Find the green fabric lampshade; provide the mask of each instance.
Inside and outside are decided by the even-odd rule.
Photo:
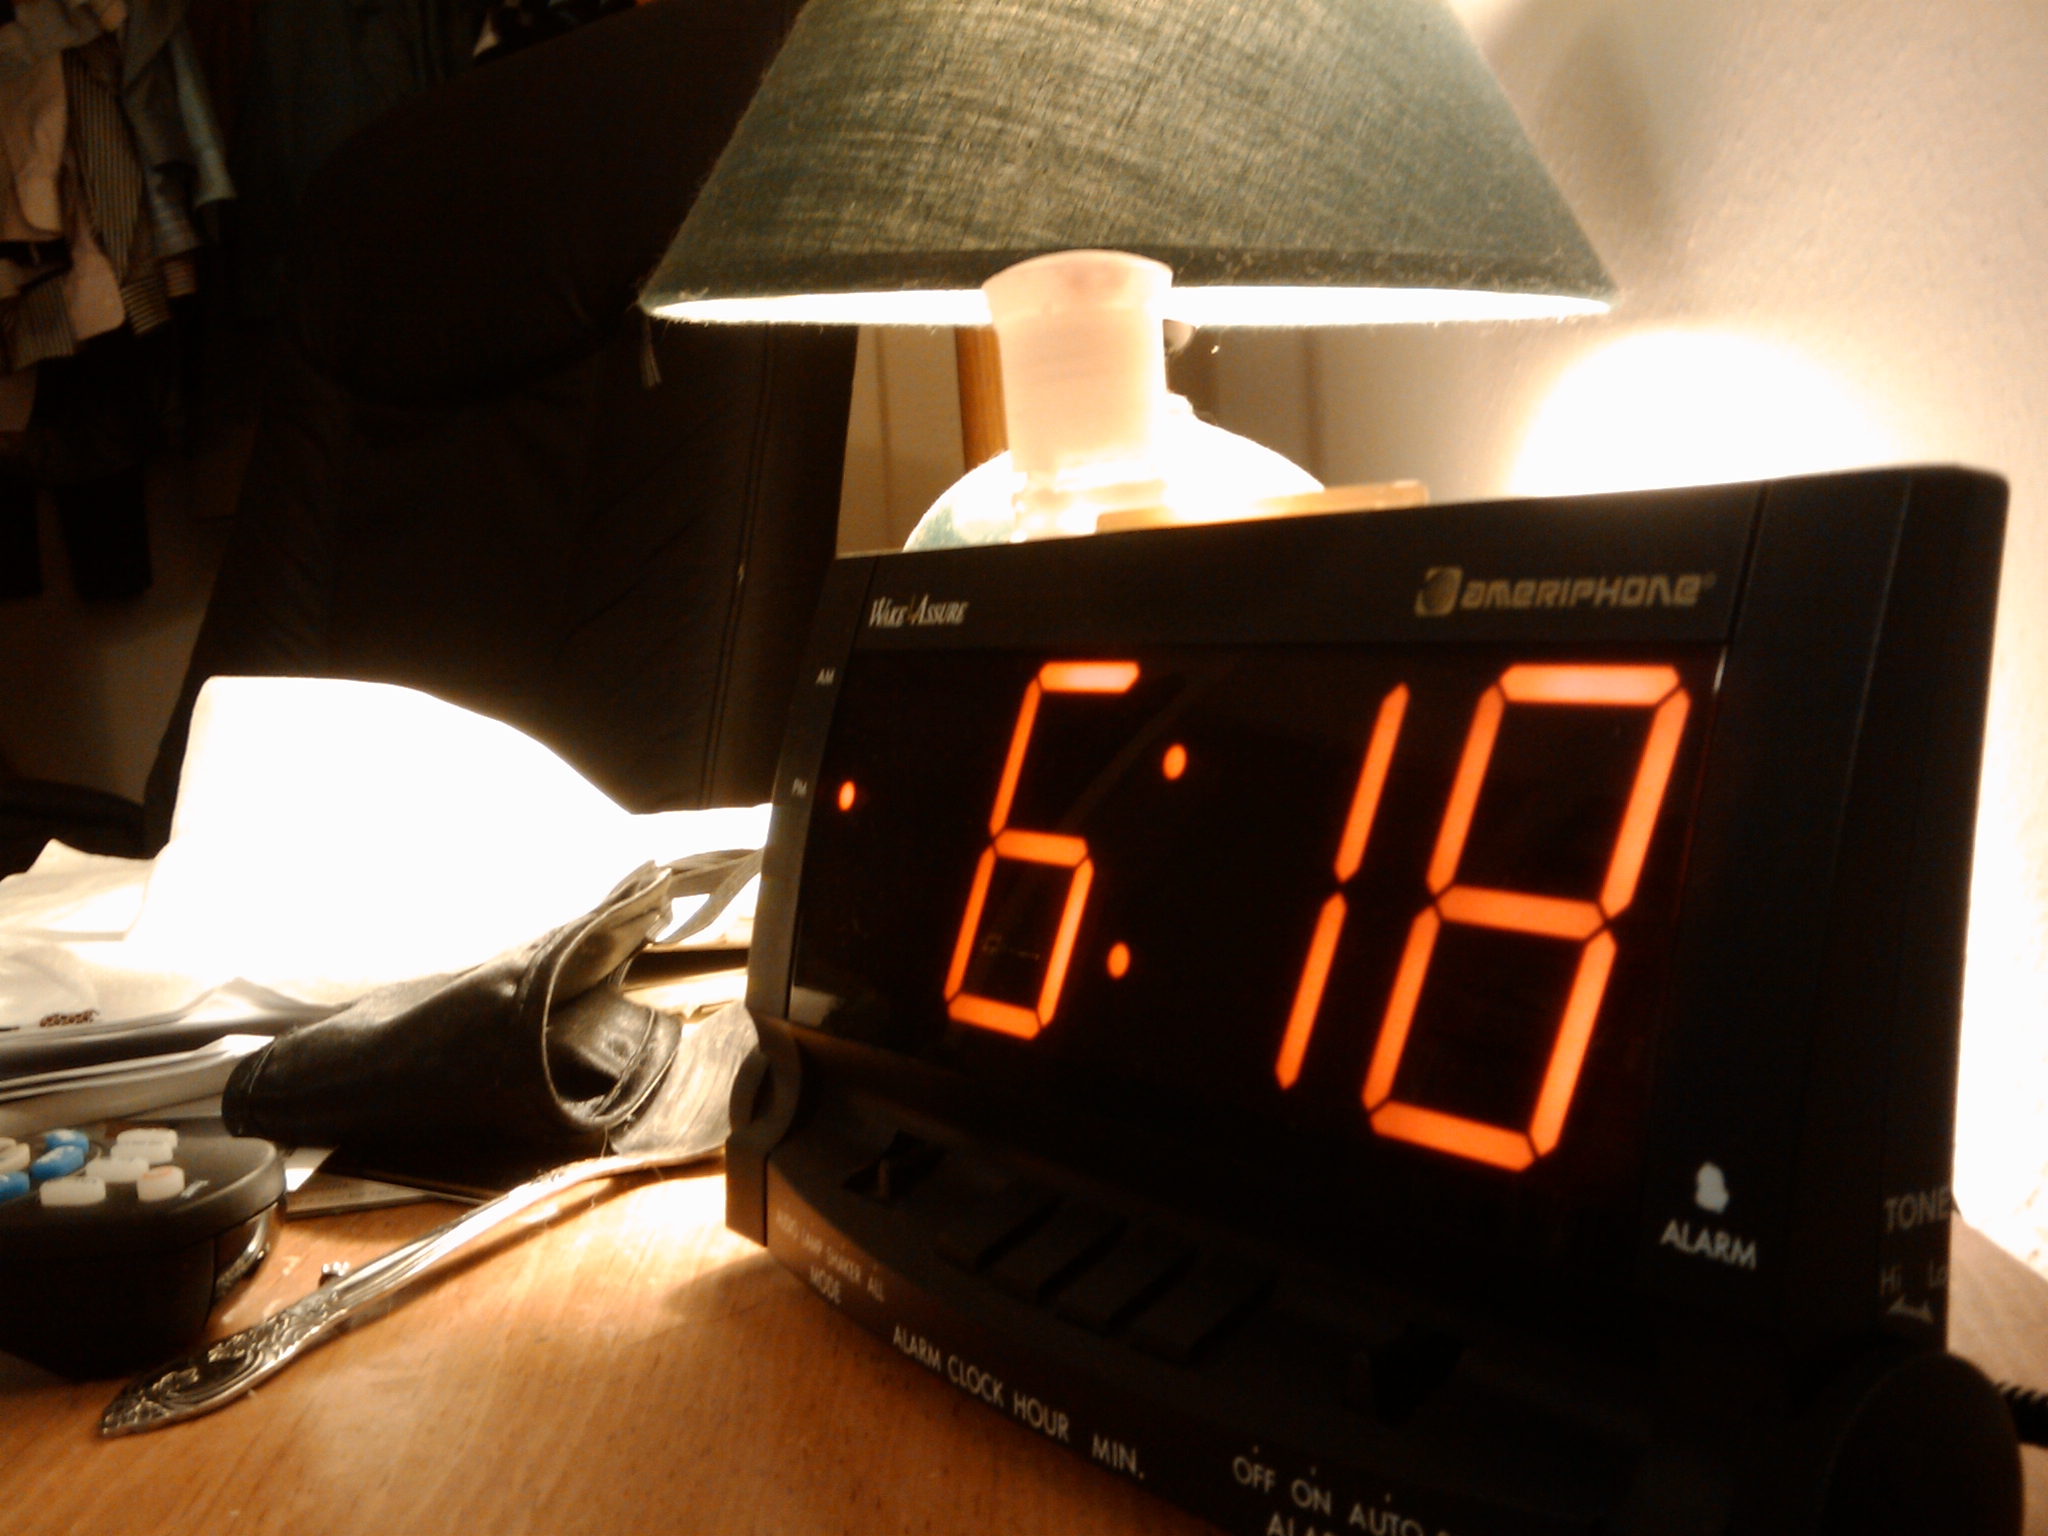
[[[1054,250],[1103,247],[1153,257],[1174,269],[1169,315],[1199,324],[1329,324],[1578,314],[1602,310],[1614,287],[1455,16],[1438,0],[810,0],[640,301],[654,315],[709,320],[986,325],[980,282],[1017,261]]]

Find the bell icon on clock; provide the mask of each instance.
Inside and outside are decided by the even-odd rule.
[[[1710,1161],[1702,1164],[1696,1174],[1695,1202],[1700,1208],[1717,1215],[1725,1211],[1730,1201],[1730,1195],[1723,1172],[1717,1164]]]

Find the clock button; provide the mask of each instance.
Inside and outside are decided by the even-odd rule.
[[[1016,1181],[967,1208],[940,1231],[936,1244],[941,1255],[963,1268],[978,1272],[996,1255],[1035,1225],[1057,1199],[1053,1192],[1024,1181]]]
[[[1448,1378],[1464,1352],[1464,1342],[1440,1330],[1411,1323],[1394,1337],[1353,1357],[1344,1389],[1345,1400],[1368,1411],[1393,1428],[1406,1425]]]
[[[99,1179],[106,1184],[133,1184],[149,1169],[149,1163],[140,1156],[94,1157],[84,1165],[82,1172],[85,1176]]]
[[[72,1208],[92,1206],[104,1203],[106,1199],[106,1184],[101,1180],[81,1175],[66,1175],[46,1181],[40,1187],[38,1192],[42,1206],[52,1208]]]
[[[183,1169],[176,1164],[166,1163],[152,1168],[137,1180],[137,1196],[141,1203],[155,1203],[173,1199],[182,1193],[187,1185]]]
[[[892,1200],[904,1194],[939,1162],[944,1152],[942,1147],[905,1132],[897,1132],[879,1158],[856,1171],[846,1182],[847,1188],[883,1201]]]
[[[1131,1342],[1141,1350],[1176,1363],[1188,1363],[1203,1345],[1268,1291],[1272,1282],[1270,1274],[1225,1255],[1207,1259],[1138,1317],[1131,1328]]]
[[[76,1174],[86,1163],[86,1152],[82,1147],[68,1142],[49,1145],[49,1149],[30,1163],[28,1171],[37,1183]]]
[[[1056,1296],[1053,1305],[1057,1315],[1094,1331],[1104,1334],[1194,1259],[1194,1249],[1178,1236],[1152,1226],[1134,1229],[1102,1258],[1086,1268]]]
[[[1000,1288],[1027,1300],[1038,1301],[1070,1272],[1106,1249],[1121,1230],[1121,1223],[1113,1214],[1082,1201],[1069,1200],[1040,1228],[999,1261],[989,1275]]]

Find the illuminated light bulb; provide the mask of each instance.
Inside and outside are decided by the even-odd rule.
[[[853,781],[848,780],[843,782],[837,793],[837,805],[842,812],[849,811],[855,803],[857,798],[857,790]]]
[[[1127,974],[1130,964],[1130,953],[1127,945],[1120,942],[1112,946],[1107,957],[1107,973],[1113,978],[1120,979]]]
[[[1514,495],[1562,495],[1731,482],[1854,467],[1893,460],[1898,449],[1838,380],[1796,352],[1745,337],[1665,330],[1626,336],[1579,359],[1560,376],[1530,419],[1507,486]]]
[[[1184,774],[1187,764],[1187,752],[1181,744],[1175,743],[1168,748],[1163,757],[1161,767],[1164,777],[1170,781],[1177,780]]]

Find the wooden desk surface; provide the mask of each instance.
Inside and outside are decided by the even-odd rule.
[[[713,1172],[644,1181],[565,1201],[544,1225],[421,1291],[389,1315],[325,1346],[238,1405],[172,1430],[104,1443],[95,1433],[111,1384],[73,1385],[0,1355],[0,1527],[10,1536],[50,1533],[436,1533],[907,1533],[1118,1533],[1122,1536],[1194,1536],[1211,1530],[965,1398],[831,1311],[757,1249],[722,1229],[723,1181]],[[1956,1240],[1954,1343],[1996,1376],[2048,1384],[2048,1285],[1967,1229]],[[325,1260],[364,1260],[446,1218],[449,1207],[434,1205],[288,1224],[261,1274],[215,1321],[222,1332],[245,1326],[311,1288]],[[2028,1452],[2028,1536],[2048,1536],[2048,1453]]]

